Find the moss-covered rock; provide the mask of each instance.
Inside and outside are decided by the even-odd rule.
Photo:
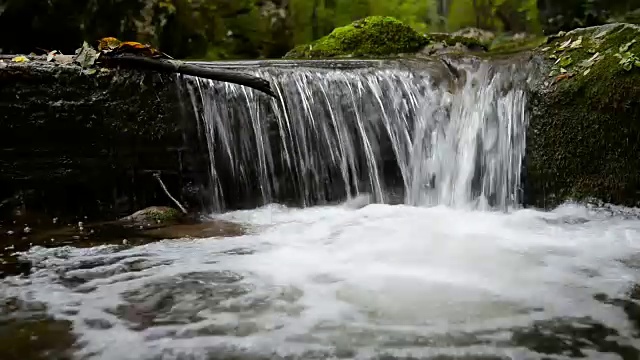
[[[356,21],[349,25],[334,29],[332,33],[310,44],[298,46],[286,54],[285,58],[317,58],[340,57],[377,57],[408,53],[416,53],[429,43],[429,38],[417,32],[409,26],[391,17],[372,16]]]
[[[595,198],[608,202],[626,205],[636,205],[640,203],[640,101],[640,38],[640,27],[627,24],[612,24],[603,26],[581,29],[550,38],[549,42],[536,50],[540,57],[544,57],[546,65],[544,69],[546,79],[534,89],[532,96],[532,116],[528,133],[527,184],[530,202],[538,206],[550,207],[569,198],[580,200]]]
[[[164,224],[177,222],[183,217],[183,213],[176,209],[170,207],[158,206],[153,206],[140,210],[124,218],[123,220],[138,223]]]
[[[464,28],[453,33],[452,34],[453,36],[465,38],[472,39],[476,42],[482,44],[486,46],[492,43],[496,36],[493,32],[486,30],[470,27]]]
[[[427,35],[429,42],[420,52],[420,55],[436,55],[448,53],[484,52],[488,50],[488,48],[481,40],[471,37],[445,33],[431,33]]]
[[[505,34],[498,35],[488,46],[489,50],[492,54],[511,54],[518,53],[535,49],[546,42],[547,38],[546,37],[533,34],[520,33],[511,35]]]

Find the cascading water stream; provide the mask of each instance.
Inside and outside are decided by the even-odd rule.
[[[244,191],[244,197],[260,197],[262,204],[290,200],[303,205],[311,205],[344,198],[364,192],[371,194],[374,202],[390,202],[393,193],[404,193],[404,203],[415,205],[437,205],[507,208],[518,204],[521,198],[520,175],[525,147],[527,69],[513,65],[497,68],[484,62],[459,64],[453,72],[441,62],[420,67],[378,66],[376,62],[362,67],[336,69],[303,64],[293,67],[268,65],[245,69],[272,82],[279,99],[272,99],[237,85],[194,78],[187,79],[191,99],[200,116],[210,152],[214,210],[223,210],[228,206],[229,192]]]
[[[596,208],[570,203],[548,212],[522,208],[509,211],[467,211],[488,206],[500,209],[518,206],[527,120],[525,91],[531,73],[526,65],[496,66],[481,62],[456,64],[454,68],[441,63],[342,62],[334,63],[299,63],[231,64],[270,79],[281,99],[272,99],[243,87],[186,78],[193,105],[198,111],[201,140],[209,150],[215,209],[221,212],[257,199],[258,204],[278,202],[313,205],[367,193],[376,201],[406,203],[357,205],[359,200],[302,208],[273,204],[212,215],[219,221],[233,221],[248,230],[241,236],[161,241],[139,246],[102,245],[88,248],[35,246],[17,256],[33,265],[30,275],[0,278],[0,334],[19,334],[3,342],[13,347],[13,339],[33,339],[32,329],[48,329],[46,323],[33,318],[49,316],[69,326],[77,340],[73,358],[94,360],[229,359],[265,360],[384,359],[538,360],[584,358],[598,360],[639,359],[640,210],[614,207]],[[47,332],[45,343],[63,342]]]

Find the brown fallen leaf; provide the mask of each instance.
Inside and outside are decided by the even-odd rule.
[[[571,73],[563,73],[565,74],[558,75],[554,80],[554,84],[559,82],[560,81],[573,77],[573,74]]]
[[[120,54],[127,54],[138,55],[151,58],[156,58],[173,59],[172,57],[154,48],[149,45],[131,41],[121,41],[113,37],[106,37],[99,40],[98,49],[103,54],[112,56]]]

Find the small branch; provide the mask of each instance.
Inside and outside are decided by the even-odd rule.
[[[159,174],[155,173],[153,176],[157,179],[160,185],[169,198],[179,207],[184,214],[188,214],[187,210],[171,195],[165,185],[161,179]]]
[[[444,58],[440,58],[441,62],[445,65],[447,69],[454,78],[456,80],[457,80],[461,77],[460,70],[459,70],[446,59]]]
[[[257,90],[276,98],[269,81],[249,74],[225,69],[214,69],[185,63],[181,61],[160,59],[155,59],[125,54],[107,58],[104,62],[109,66],[118,66],[139,69],[146,69],[160,72],[177,73],[220,81],[246,86]]]

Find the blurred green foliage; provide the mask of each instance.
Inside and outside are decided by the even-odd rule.
[[[110,36],[149,43],[178,58],[222,59],[267,58],[281,57],[296,45],[305,44],[328,34],[334,29],[370,15],[392,16],[422,32],[454,31],[466,27],[476,27],[498,32],[548,33],[583,26],[600,24],[611,19],[620,19],[640,6],[640,0],[385,0],[4,0],[0,6],[0,53],[27,53],[38,50],[60,50],[65,53],[73,52],[85,40],[93,44],[101,37]]]

